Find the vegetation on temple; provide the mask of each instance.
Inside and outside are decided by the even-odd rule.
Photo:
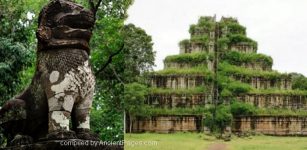
[[[296,73],[291,73],[292,79],[292,89],[301,90],[307,90],[307,79],[304,75]]]
[[[197,65],[203,64],[207,64],[208,62],[213,60],[213,55],[207,53],[202,52],[198,53],[188,53],[176,55],[167,56],[164,61],[166,63],[180,63],[195,64],[199,64]]]
[[[175,108],[169,109],[161,108],[149,107],[150,106],[146,107],[146,110],[139,114],[138,115],[138,116],[147,118],[152,116],[165,115],[198,115],[202,116],[203,115],[207,112],[209,111],[209,109],[208,107],[200,106],[193,108]]]
[[[213,77],[212,76],[212,72],[208,70],[206,65],[200,65],[196,67],[194,67],[183,69],[174,68],[166,69],[154,72],[151,74],[158,75],[202,75],[207,78]]]
[[[209,87],[203,86],[199,86],[197,87],[186,89],[178,89],[162,88],[149,88],[149,93],[152,94],[178,94],[187,95],[202,94],[209,91],[208,88]]]
[[[243,77],[248,78],[259,77],[264,79],[277,80],[290,78],[291,77],[287,74],[280,73],[276,71],[266,71],[251,69],[243,67],[232,65],[228,64],[230,63],[223,62],[221,63],[219,63],[219,67],[218,67],[221,74],[226,76]]]
[[[271,68],[273,64],[273,59],[269,56],[263,54],[251,53],[242,53],[234,51],[224,53],[221,57],[221,61],[222,60],[232,65],[242,66],[244,64],[260,64],[264,66],[270,67]]]
[[[307,111],[301,110],[264,108],[258,108],[251,104],[241,102],[236,98],[249,94],[270,95],[307,96],[307,78],[298,74],[292,74],[282,73],[272,70],[273,61],[272,57],[262,54],[257,53],[257,42],[246,36],[246,28],[238,23],[235,18],[222,18],[220,22],[216,22],[214,17],[201,17],[197,24],[191,25],[189,31],[192,38],[183,40],[179,44],[180,48],[185,50],[178,55],[167,56],[163,62],[171,67],[170,63],[175,63],[180,64],[163,70],[152,72],[149,78],[157,76],[169,76],[178,77],[183,76],[204,75],[204,80],[210,84],[204,86],[187,89],[183,88],[173,89],[161,87],[149,88],[148,90],[150,95],[161,94],[192,94],[210,93],[213,95],[211,89],[206,89],[211,83],[211,88],[217,82],[216,88],[218,92],[217,96],[218,101],[216,107],[214,105],[216,98],[204,106],[189,108],[163,108],[163,106],[157,106],[160,108],[154,108],[150,105],[146,105],[146,111],[138,115],[142,116],[171,115],[200,115],[204,117],[203,123],[212,131],[222,133],[226,127],[231,125],[233,118],[239,116],[262,115],[288,115],[307,116]],[[267,89],[260,89],[253,86],[248,82],[256,79],[260,82],[269,82],[270,85],[277,82],[284,81],[291,84],[293,80],[292,90],[281,90],[272,86]],[[208,48],[213,43],[217,51],[217,58],[214,57],[214,52]],[[214,74],[214,61],[218,58],[217,70],[217,74]],[[180,68],[181,64],[186,64],[191,68]],[[177,83],[176,79],[170,81]],[[209,68],[208,63],[212,64]],[[243,83],[245,81],[248,83]]]

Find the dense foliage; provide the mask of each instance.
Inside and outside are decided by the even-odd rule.
[[[304,75],[295,73],[293,73],[291,74],[292,78],[292,89],[301,90],[307,90],[307,79]]]
[[[146,108],[145,105],[145,101],[147,93],[147,87],[141,84],[134,82],[135,83],[126,84],[124,90],[124,95],[125,103],[124,108],[125,106],[125,111],[129,117],[129,131],[131,134],[132,129],[132,125],[138,114],[142,114]]]
[[[194,36],[195,34],[200,33],[208,33],[210,31],[214,30],[215,26],[215,22],[212,17],[200,17],[197,24],[193,25],[191,25],[189,30],[190,34]]]
[[[228,32],[228,34],[237,34],[246,35],[246,28],[238,23],[239,22],[231,22],[227,21],[229,22],[221,22],[219,23],[219,27],[223,30],[225,28],[227,28]]]
[[[13,42],[13,40],[12,39],[0,38],[0,77],[1,75],[0,82],[0,105],[3,105],[4,101],[10,99],[19,87],[22,82],[21,78],[19,78],[22,72],[20,72],[29,66],[30,66],[33,60],[32,59],[32,54],[31,50],[25,48],[25,46],[21,43],[17,42]]]
[[[230,106],[231,108],[231,114],[232,112],[233,116],[239,116],[252,115],[256,114],[256,110],[255,106],[252,105],[247,103],[240,102],[235,100],[235,102],[234,100]]]
[[[223,133],[226,127],[231,125],[231,123],[233,119],[233,117],[231,113],[230,107],[225,105],[220,105],[215,108],[213,106],[209,111],[209,113],[206,113],[205,116],[204,121],[204,125],[210,129],[213,132]]]
[[[227,52],[221,56],[221,59],[224,61],[228,62],[229,64],[236,65],[240,66],[244,64],[260,64],[264,66],[264,67],[269,66],[267,67],[272,67],[273,63],[273,61],[271,57],[263,54],[251,53],[242,53],[234,51],[229,51],[231,52]]]
[[[134,24],[129,24],[125,26],[123,30],[124,32],[124,54],[125,68],[124,72],[125,78],[124,77],[125,83],[129,83],[138,81],[141,75],[153,70],[155,53],[153,50],[153,45],[151,36],[150,36],[142,29],[133,25]]]

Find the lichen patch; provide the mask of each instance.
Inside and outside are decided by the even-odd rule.
[[[59,78],[59,74],[61,74],[57,71],[52,71],[52,72],[49,77],[50,82],[53,83],[57,82]]]
[[[63,111],[54,111],[53,113],[52,111],[51,119],[55,121],[56,124],[57,122],[58,126],[59,124],[61,128],[69,130],[69,118],[66,116],[65,115]]]

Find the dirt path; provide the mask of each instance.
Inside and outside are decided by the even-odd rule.
[[[211,145],[210,145],[208,149],[209,150],[227,150],[227,145],[223,143],[216,143]]]

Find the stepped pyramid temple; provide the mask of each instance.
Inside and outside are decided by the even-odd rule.
[[[164,61],[165,66],[163,70],[151,73],[148,78],[148,83],[150,87],[150,91],[145,104],[149,106],[148,110],[149,116],[140,116],[133,122],[132,127],[133,132],[161,132],[166,133],[180,131],[200,131],[204,130],[204,122],[206,119],[204,112],[210,107],[221,104],[230,106],[234,102],[241,104],[247,104],[255,109],[254,113],[237,114],[233,114],[231,128],[233,133],[255,132],[270,135],[307,135],[307,92],[305,91],[292,89],[292,80],[291,75],[282,73],[272,70],[273,61],[271,57],[266,55],[257,53],[257,42],[247,37],[246,32],[246,28],[239,24],[237,19],[229,17],[223,17],[218,21],[213,17],[200,17],[197,24],[191,25],[189,30],[190,34],[190,38],[179,42],[180,54],[166,57]]]

